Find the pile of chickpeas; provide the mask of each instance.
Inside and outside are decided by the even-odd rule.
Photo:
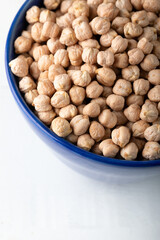
[[[11,70],[18,78],[19,88],[28,104],[34,107],[35,113],[43,123],[49,126],[52,131],[59,136],[64,138],[81,148],[108,157],[122,158],[126,160],[146,159],[151,160],[160,158],[160,41],[160,0],[48,0],[44,0],[44,7],[40,8],[36,6],[31,7],[26,13],[26,19],[28,26],[14,42],[15,52],[18,56],[9,63]]]

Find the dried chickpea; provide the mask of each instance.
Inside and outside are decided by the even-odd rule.
[[[160,124],[155,124],[151,126],[148,126],[148,128],[146,128],[144,132],[144,136],[147,141],[152,141],[156,142],[160,141]]]
[[[65,46],[70,46],[74,45],[77,41],[77,38],[76,37],[73,29],[68,27],[69,28],[65,28],[63,29],[60,37],[60,41],[61,43],[67,45]]]
[[[105,86],[109,87],[113,86],[114,83],[116,79],[116,75],[114,71],[110,68],[99,68],[98,70],[97,68],[96,74],[97,72],[97,76],[96,76],[99,83],[103,84]]]
[[[155,54],[159,60],[160,58],[160,42],[158,41],[152,41],[153,47],[153,54]]]
[[[48,80],[44,81],[39,81],[37,85],[37,90],[40,95],[46,95],[50,97],[55,93],[55,89],[52,82]]]
[[[32,77],[37,80],[39,78],[40,72],[39,68],[38,67],[38,63],[37,62],[33,62],[30,66],[30,69],[29,70]]]
[[[86,88],[86,95],[88,98],[92,98],[93,99],[97,98],[101,95],[103,91],[103,87],[100,85],[99,85],[97,81],[92,81]]]
[[[35,46],[33,50],[33,59],[34,57],[35,61],[39,62],[37,61],[44,55],[49,55],[49,53],[50,53],[48,48],[47,45],[43,45],[39,46]]]
[[[83,22],[89,23],[89,19],[85,16],[80,16],[76,18],[75,18],[72,23],[72,27],[74,30],[76,26],[81,24]]]
[[[146,71],[150,71],[154,69],[158,66],[159,66],[159,61],[157,57],[153,54],[149,54],[148,56],[147,54],[143,60],[140,65],[142,69]]]
[[[129,121],[134,122],[138,121],[140,118],[140,114],[141,110],[139,105],[135,104],[132,104],[124,110],[124,114]]]
[[[105,130],[103,126],[98,122],[97,121],[93,121],[93,123],[92,121],[89,129],[89,132],[92,138],[93,139],[97,142],[99,142],[103,138],[105,134]]]
[[[66,73],[65,69],[60,65],[58,64],[54,64],[50,66],[49,69],[48,73],[48,77],[50,81],[54,82],[56,76],[61,74],[65,74]]]
[[[112,47],[114,53],[121,53],[125,51],[128,45],[128,40],[124,38],[119,35],[115,37],[112,41],[111,47]]]
[[[137,48],[137,41],[133,39],[128,39],[128,51],[133,49],[136,48]]]
[[[105,50],[107,51],[99,51],[99,53],[97,55],[97,63],[102,66],[104,67],[108,67],[112,65],[113,65],[114,61],[114,54],[109,50]]]
[[[63,14],[68,12],[68,10],[71,6],[73,2],[72,0],[66,0],[62,1],[60,6],[60,10]]]
[[[144,133],[145,131],[150,125],[146,122],[142,120],[140,120],[136,122],[132,125],[132,133],[133,137],[142,138],[144,138]]]
[[[90,101],[93,103],[95,103],[99,104],[101,111],[105,109],[107,109],[106,100],[105,98],[101,97],[93,99]]]
[[[9,65],[11,68],[12,73],[18,77],[23,77],[27,76],[28,72],[28,70],[29,66],[25,57],[21,55],[19,56],[11,61],[10,61]]]
[[[124,108],[125,100],[123,96],[115,95],[116,94],[112,94],[108,96],[106,100],[107,105],[113,110],[115,111],[119,111],[123,109]]]
[[[103,3],[99,5],[97,9],[97,13],[99,17],[105,17],[107,18],[111,21],[118,15],[119,11],[119,10],[115,5],[114,3],[106,3],[108,4]]]
[[[131,65],[126,68],[123,68],[122,71],[122,75],[123,79],[127,80],[132,82],[133,81],[137,80],[140,76],[140,70],[138,66],[134,65]]]
[[[78,139],[78,136],[75,135],[72,133],[68,135],[66,139],[70,142],[74,144],[76,144]],[[69,1],[70,1],[71,0],[69,0]]]
[[[42,32],[43,26],[43,24],[38,22],[34,24],[31,29],[31,35],[35,42],[36,41],[38,43],[40,43],[47,40],[48,39],[44,36],[43,36]]]
[[[38,95],[38,96],[34,98],[33,103],[32,105],[34,106],[36,111],[39,112],[46,112],[52,110],[51,101],[51,100],[48,96],[44,95]]]
[[[145,27],[149,25],[149,21],[148,19],[147,12],[144,10],[140,11],[138,11],[133,13],[131,17],[132,22],[136,24],[138,24],[142,27]]]
[[[144,96],[132,94],[128,96],[126,100],[127,107],[128,106],[132,104],[138,104],[136,105],[142,106],[144,102]]]
[[[74,1],[70,8],[69,7],[68,12],[73,14],[76,16],[74,17],[84,16],[88,17],[89,15],[89,7],[86,1],[81,0],[78,0]]]
[[[113,128],[117,123],[117,118],[115,114],[108,109],[106,109],[102,111],[98,118],[100,123],[105,127],[109,128]]]
[[[122,79],[118,79],[120,80],[117,80],[113,88],[113,93],[118,95],[123,96],[125,97],[130,95],[132,92],[132,86],[130,82],[126,80]]]
[[[121,9],[119,12],[119,16],[122,17],[123,17],[126,18],[124,17],[130,18],[130,14],[131,14],[128,10],[124,9]]]
[[[84,149],[88,151],[91,149],[95,142],[91,137],[89,134],[86,134],[79,136],[77,142],[77,146],[79,146],[79,147]]]
[[[102,154],[99,148],[99,145],[101,144],[97,143],[92,147],[91,151],[96,154],[101,155]]]
[[[119,16],[115,18],[112,22],[112,28],[119,34],[123,34],[124,32],[124,25],[129,22],[130,22],[130,19],[127,17],[121,17]]]
[[[137,46],[138,48],[142,50],[144,54],[150,54],[152,52],[153,48],[153,44],[152,43],[148,41],[149,40],[145,38],[141,38],[138,43]]]
[[[44,4],[47,9],[52,10],[56,9],[59,5],[61,1],[62,0],[44,0]]]
[[[39,22],[41,23],[45,23],[47,21],[55,22],[56,20],[56,16],[55,12],[45,9],[41,11],[39,18]]]
[[[102,97],[103,97],[107,98],[109,95],[113,93],[112,90],[112,89],[113,88],[109,87],[104,86],[103,89]]]
[[[75,70],[69,70],[68,73],[71,78],[71,79],[75,85],[82,87],[86,87],[91,82],[91,78],[88,72],[87,71]]]
[[[81,87],[77,86],[73,86],[70,90],[69,93],[72,103],[76,105],[77,106],[82,104],[85,98],[85,89]]]
[[[147,16],[149,21],[149,25],[152,26],[153,26],[155,21],[156,21],[157,17],[157,15],[155,13],[151,12],[147,12]]]
[[[154,23],[154,27],[156,28],[158,34],[160,34],[160,17],[156,19]]]
[[[125,9],[129,11],[130,13],[132,10],[132,5],[130,1],[131,0],[117,0],[116,3],[116,7],[120,9]]]
[[[60,42],[58,38],[52,38],[47,41],[47,45],[49,50],[52,54],[55,54],[58,49],[65,49],[65,45]]]
[[[83,51],[81,47],[79,45],[75,45],[67,48],[69,59],[72,65],[75,66],[80,66],[82,63],[82,51]]]
[[[143,33],[139,38],[139,40],[143,38],[145,38],[149,41],[153,41],[157,40],[157,32],[156,28],[152,27],[146,27],[144,28],[143,29]]]
[[[160,102],[160,85],[157,85],[155,86],[151,89],[150,89],[148,93],[148,97],[151,101],[156,102],[160,103],[158,102]]]
[[[81,66],[76,66],[70,65],[68,68],[68,70],[81,70]]]
[[[28,76],[24,77],[19,81],[19,88],[21,92],[25,93],[36,88],[36,85],[32,78]]]
[[[153,121],[157,120],[158,116],[158,111],[155,105],[151,101],[147,100],[143,105],[141,109],[140,118],[145,121],[150,123],[151,122],[155,122]]]
[[[97,56],[98,52],[99,52],[97,48],[89,48],[87,47],[83,49],[82,58],[82,60],[86,63],[91,64],[95,64],[97,61]]]
[[[160,124],[160,117],[158,117],[156,121],[153,122],[153,124]]]
[[[32,44],[32,39],[24,37],[25,36],[21,36],[17,38],[14,43],[15,50],[16,54],[19,54],[29,52],[31,48]]]
[[[160,144],[159,144],[156,142],[147,142],[144,147],[143,151],[142,152],[142,156],[147,159],[151,160],[158,159],[160,158]]]
[[[131,131],[132,131],[132,127],[134,123],[135,122],[131,122],[129,120],[126,124],[126,127]],[[128,120],[128,119],[127,118],[127,120]]]
[[[59,35],[60,31],[60,27],[55,23],[48,21],[46,21],[43,25],[42,32],[42,36],[47,40],[50,38],[55,38]]]
[[[54,86],[57,91],[68,91],[71,87],[71,81],[70,77],[66,74],[62,74],[55,76],[54,85]]]
[[[116,31],[112,29],[110,29],[108,33],[105,34],[100,37],[100,42],[102,46],[106,47],[110,47],[112,43],[112,40],[118,35]]]
[[[79,45],[83,47],[81,48],[86,48],[87,47],[91,48],[95,48],[99,49],[100,47],[99,42],[97,40],[93,39],[89,39],[87,40],[86,40],[79,42]]]
[[[131,65],[137,65],[142,62],[143,58],[144,58],[144,54],[142,50],[138,48],[135,48],[129,51],[128,50],[129,62]]]
[[[143,0],[142,3],[143,4],[143,8],[147,11],[155,12],[159,12],[160,10],[160,4],[159,0]]]
[[[95,65],[89,64],[85,63],[87,64],[83,64],[80,69],[82,71],[87,71],[90,75],[91,79],[93,79],[94,78],[96,74],[97,66]]]
[[[36,6],[34,6],[30,8],[26,13],[26,19],[29,24],[33,24],[39,21],[40,12],[40,8]]]
[[[73,128],[73,132],[74,134],[79,136],[85,134],[87,131],[89,127],[90,123],[88,116],[80,115],[78,115],[73,118],[72,119],[70,123],[71,127]]]
[[[131,134],[128,128],[124,126],[122,126],[118,128],[113,130],[111,136],[112,136],[112,140],[114,143],[122,148],[128,143],[129,143],[129,142],[131,135]]]
[[[112,112],[116,115],[117,119],[117,125],[116,123],[117,126],[124,125],[128,122],[128,121],[123,112],[121,111],[114,111]]]
[[[156,85],[160,85],[160,69],[154,69],[156,70],[151,70],[148,75],[148,79],[151,84]]]
[[[61,49],[57,50],[54,56],[54,62],[56,65],[59,64],[66,68],[67,67],[69,66],[69,60],[68,53],[66,49]]]
[[[129,143],[125,146],[125,147],[121,149],[120,153],[122,157],[126,160],[135,160],[137,157],[138,152],[138,148],[136,144],[133,142]]]
[[[105,140],[104,140],[100,143],[99,148],[105,157],[115,157],[119,151],[119,147],[115,144],[113,143],[112,139],[107,139]]]
[[[27,31],[28,30],[23,30],[21,34],[21,36],[22,36],[31,40],[33,44],[33,38],[32,40],[31,32]]]
[[[129,22],[125,24],[124,27],[124,34],[126,38],[132,38],[139,37],[142,33],[143,31],[142,27],[138,24],[130,22]]]
[[[143,149],[146,142],[144,139],[140,139],[138,138],[132,137],[130,141],[134,143],[135,143],[138,148],[138,149],[140,153]]]
[[[97,34],[101,35],[105,34],[109,31],[110,27],[110,23],[108,19],[104,17],[95,17],[90,23],[91,29],[92,27],[93,34]]]
[[[119,68],[121,68],[122,69],[127,67],[129,63],[128,62],[128,55],[124,52],[125,53],[121,53],[115,54],[115,56],[114,67]]]
[[[46,124],[46,125],[50,125],[53,120],[56,116],[56,113],[52,110],[45,112],[37,112],[37,114],[40,120]]]
[[[135,80],[133,83],[133,89],[136,95],[146,95],[149,90],[150,86],[150,84],[148,80],[142,79],[137,79],[139,80]]]
[[[99,104],[91,102],[92,103],[87,104],[83,109],[83,115],[86,115],[90,117],[91,118],[95,118],[99,116],[100,112],[100,108]]]
[[[32,89],[34,90],[31,90],[25,93],[24,97],[26,102],[30,105],[32,105],[34,100],[38,95],[38,91],[36,89]]]
[[[143,9],[143,5],[141,4],[143,4],[143,0],[131,0],[131,3],[136,10],[142,10]]]
[[[59,114],[59,116],[62,118],[66,118],[64,119],[70,120],[77,115],[78,112],[76,106],[72,104],[69,105],[60,109]]]
[[[58,135],[60,137],[65,137],[69,135],[72,131],[71,126],[70,128],[70,124],[67,120],[60,117],[55,118],[52,122],[51,125],[51,127],[52,131]]]
[[[49,70],[49,68],[54,62],[54,58],[52,54],[48,55],[45,55],[41,56],[39,60],[38,61],[38,67],[41,72]]]
[[[89,23],[85,22],[81,22],[81,23],[76,25],[74,29],[76,37],[79,41],[82,41],[92,38],[92,31],[90,26]]]
[[[75,18],[73,14],[67,13],[63,15],[57,18],[56,17],[56,22],[60,28],[67,28],[70,27],[68,28],[72,27],[72,22],[73,22]]]
[[[55,108],[61,108],[65,107],[70,104],[70,98],[67,92],[63,91],[59,91],[55,92],[55,93],[51,99],[51,105]]]
[[[87,105],[84,104],[82,104],[77,107],[78,109],[78,113],[82,115],[83,115],[83,108]]]
[[[38,77],[38,82],[41,81],[48,81],[49,79],[48,75],[48,71],[43,71],[45,72],[40,72],[39,79]]]

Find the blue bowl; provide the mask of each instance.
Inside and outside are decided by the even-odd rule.
[[[9,31],[6,44],[5,57],[5,62],[6,72],[8,80],[9,85],[13,95],[18,105],[22,111],[25,117],[28,121],[36,133],[56,152],[62,157],[59,158],[65,158],[65,161],[70,160],[74,166],[74,164],[78,164],[79,169],[80,168],[85,165],[87,168],[92,166],[96,170],[97,166],[102,166],[103,168],[108,167],[118,167],[118,170],[121,167],[133,168],[134,167],[149,167],[153,166],[160,165],[160,160],[144,161],[140,161],[140,159],[136,161],[130,161],[119,159],[109,158],[97,155],[90,152],[84,150],[70,143],[64,139],[57,136],[47,127],[40,121],[28,106],[25,101],[18,88],[17,82],[17,78],[13,75],[8,64],[12,59],[16,57],[14,50],[14,42],[16,38],[20,35],[22,30],[27,26],[25,19],[25,14],[28,9],[34,5],[42,7],[43,5],[42,0],[26,0],[18,12],[13,21]]]

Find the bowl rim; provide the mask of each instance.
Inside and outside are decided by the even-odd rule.
[[[95,161],[101,163],[117,166],[134,167],[149,167],[153,166],[160,165],[160,159],[156,160],[143,160],[145,161],[136,160],[132,161],[120,159],[110,158],[95,154],[82,149],[72,144],[66,140],[62,138],[59,137],[50,130],[45,124],[41,122],[38,118],[32,111],[26,103],[21,94],[19,90],[17,85],[15,83],[15,77],[11,72],[9,65],[8,65],[11,59],[10,58],[10,50],[11,46],[10,43],[11,39],[14,34],[15,26],[17,22],[20,17],[20,12],[24,12],[24,8],[32,2],[33,0],[27,1],[29,0],[26,0],[20,8],[16,14],[13,20],[9,30],[6,42],[5,51],[5,67],[8,83],[15,100],[20,108],[30,121],[45,135],[53,141],[55,141],[63,147],[73,152],[79,156],[86,158],[91,161]]]

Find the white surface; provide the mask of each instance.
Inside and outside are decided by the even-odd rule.
[[[5,0],[0,11],[0,61],[1,65],[0,84],[0,240],[65,240],[118,240],[159,240],[160,232],[160,176],[150,178],[146,181],[135,182],[123,184],[113,184],[111,180],[107,182],[99,182],[80,175],[67,167],[56,158],[53,153],[32,131],[22,116],[10,92],[7,82],[4,69],[4,45],[9,26],[13,17],[23,1],[21,0]]]

